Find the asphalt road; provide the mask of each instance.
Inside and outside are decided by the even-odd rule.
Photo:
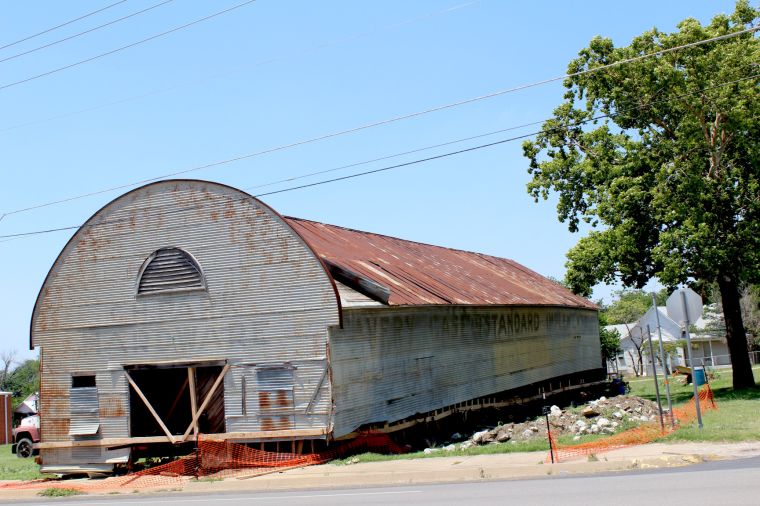
[[[760,505],[760,457],[740,460],[708,463],[681,468],[584,476],[552,476],[536,479],[460,483],[378,488],[365,488],[265,493],[261,492],[199,495],[173,494],[136,497],[103,496],[83,498],[39,500],[20,504],[44,504],[97,506],[102,505],[176,505],[217,504],[227,506],[273,504],[280,506],[355,505],[411,504],[415,506],[460,504],[498,504],[566,506],[599,504],[620,506],[631,505],[691,504],[750,505]]]

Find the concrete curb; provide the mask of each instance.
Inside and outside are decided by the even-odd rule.
[[[739,443],[656,443],[621,449],[601,454],[592,459],[585,459],[546,465],[547,452],[539,452],[426,458],[340,465],[329,464],[292,469],[243,480],[233,477],[220,481],[185,481],[181,490],[141,490],[138,497],[161,492],[202,493],[330,489],[349,487],[367,487],[540,478],[551,476],[585,475],[610,472],[685,466],[708,461],[760,456],[760,441]],[[31,499],[38,499],[37,490],[0,490],[0,501]],[[132,489],[118,489],[120,494],[132,494]],[[102,490],[98,494],[106,494],[110,491]]]

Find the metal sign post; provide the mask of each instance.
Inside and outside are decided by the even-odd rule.
[[[695,405],[699,428],[702,429],[703,425],[696,381],[696,376],[695,365],[692,358],[691,340],[689,330],[690,322],[695,321],[701,316],[702,308],[702,304],[701,297],[692,290],[688,288],[683,288],[674,292],[669,297],[667,301],[667,306],[668,314],[672,319],[682,322],[684,332],[687,344],[687,354],[689,363],[692,373],[692,381]]]
[[[658,406],[661,429],[664,433],[664,424],[662,406],[657,376],[656,367],[656,358],[654,354],[654,348],[653,348],[651,332],[649,325],[647,325],[648,340],[649,346],[650,355],[652,362],[653,376],[655,388],[657,402]]]
[[[547,434],[549,445],[551,459],[551,463],[554,464],[555,462],[552,439],[550,426],[549,417],[551,410],[549,406],[543,406],[542,411],[545,417],[547,430]]]
[[[675,429],[675,425],[671,398],[669,384],[669,372],[666,363],[662,334],[660,323],[659,311],[657,308],[656,295],[653,291],[652,296],[653,306],[655,310],[659,342],[659,346],[660,356],[662,357],[664,382],[668,407],[668,411],[671,427]]]

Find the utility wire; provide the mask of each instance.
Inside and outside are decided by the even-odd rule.
[[[50,28],[7,44],[0,46],[0,50],[10,47],[55,30],[91,16],[118,5],[126,2],[128,0],[121,0],[114,3],[76,18]]]
[[[727,82],[697,91],[640,105],[626,110],[595,116],[575,123],[532,132],[492,142],[424,158],[340,177],[315,182],[259,194],[252,195],[257,198],[327,184],[423,163],[496,146],[523,139],[547,132],[565,129],[578,126],[608,118],[612,118],[639,109],[649,108],[655,105],[675,101],[690,96],[697,95],[709,90],[727,86],[748,80],[760,77],[760,73],[751,76]],[[72,226],[4,235],[0,235],[0,239],[9,239],[75,229],[86,226],[81,224]],[[199,204],[171,211],[178,212],[203,208],[213,208],[217,206],[202,203],[198,200]],[[127,221],[123,219],[118,220],[106,220],[87,226],[91,227]],[[547,121],[535,122],[510,128],[514,129]],[[474,138],[492,134],[497,132],[493,132],[473,137]],[[460,141],[452,141],[443,145]],[[244,201],[246,197],[237,200]]]
[[[134,95],[113,101],[91,106],[86,108],[68,112],[58,115],[1,128],[0,132],[10,131],[42,123],[61,119],[129,102],[172,91],[183,87],[205,82],[214,79],[248,71],[253,68],[268,64],[284,61],[325,49],[350,42],[376,33],[382,30],[390,30],[465,8],[481,1],[475,0],[466,3],[450,6],[412,18],[337,39],[326,41],[310,47],[302,48],[284,56],[267,58],[241,68],[206,76],[200,79],[189,80],[172,86],[152,90],[142,94]]]
[[[544,123],[547,120],[541,120],[501,129],[468,137],[449,141],[441,143],[381,157],[363,161],[328,169],[290,177],[245,188],[246,190],[253,189],[262,188],[324,174],[385,160],[446,146],[480,138],[491,136],[496,134],[519,129]]]
[[[257,0],[248,0],[228,8],[179,26],[126,45],[65,66],[61,67],[33,76],[17,81],[0,86],[0,90],[6,89],[15,86],[66,70],[110,55],[162,37],[191,26],[227,13],[234,10],[255,2]]]
[[[92,28],[55,41],[11,56],[0,59],[0,63],[1,63],[29,54],[79,37],[136,16],[157,8],[173,1],[174,0],[164,0],[164,1],[141,10]]]
[[[686,48],[726,39],[749,33],[753,33],[760,29],[760,25],[735,32],[635,57],[605,65],[510,88],[484,95],[380,121],[366,124],[356,127],[298,141],[235,157],[145,179],[131,182],[49,202],[7,212],[0,217],[0,221],[5,216],[16,214],[111,192],[201,170],[231,163],[328,139],[412,118],[447,109],[546,84],[571,77],[592,73],[655,56]],[[232,9],[242,6],[256,0],[249,1],[234,7]]]

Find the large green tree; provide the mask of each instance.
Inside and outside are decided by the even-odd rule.
[[[717,282],[720,289],[735,388],[754,385],[739,301],[742,286],[760,281],[760,95],[757,76],[760,72],[760,40],[751,33],[668,52],[596,71],[584,72],[597,67],[744,30],[757,23],[760,12],[742,0],[731,15],[716,15],[707,26],[694,19],[685,19],[672,34],[653,29],[633,39],[629,45],[617,48],[609,38],[596,37],[569,65],[564,99],[535,140],[524,143],[524,155],[530,160],[528,192],[537,200],[558,193],[558,218],[577,232],[582,221],[597,227],[568,252],[566,281],[575,292],[588,295],[593,285],[601,281],[611,283],[620,280],[626,286],[641,288],[652,276],[669,286],[701,280]]]
[[[618,324],[631,323],[637,321],[652,305],[652,298],[650,294],[640,290],[621,290],[614,293],[616,299],[608,306],[603,309],[603,311],[609,324]],[[664,306],[668,295],[666,290],[662,290],[656,294],[657,306]]]

